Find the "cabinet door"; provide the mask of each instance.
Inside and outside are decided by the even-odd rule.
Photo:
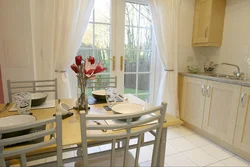
[[[213,135],[230,144],[233,144],[233,139],[236,121],[238,106],[239,101],[240,97],[240,93],[241,87],[237,85],[233,85],[229,84],[221,83],[210,81],[208,81],[207,88],[205,107],[204,115],[203,128],[205,131]]]
[[[209,27],[211,18],[212,4],[212,0],[196,0],[195,14],[194,21],[194,30],[193,39],[193,43],[203,43],[208,42],[209,31]]]
[[[203,113],[205,100],[205,91],[204,91],[206,83],[206,80],[185,77],[184,79],[183,86],[182,100],[181,111],[181,118],[187,122],[199,128],[203,127],[202,126]]]
[[[238,114],[236,126],[234,140],[234,146],[247,153],[250,154],[250,88],[244,87],[242,87],[242,91],[241,98],[238,111]]]

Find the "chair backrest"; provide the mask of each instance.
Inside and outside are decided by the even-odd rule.
[[[93,90],[96,89],[101,89],[109,87],[112,88],[116,88],[117,86],[117,76],[113,77],[109,77],[98,75],[96,79],[92,80],[88,80],[87,87],[88,88],[92,88]]]
[[[57,99],[58,98],[57,85],[57,80],[56,78],[52,80],[46,80],[28,81],[12,81],[8,80],[7,83],[8,90],[9,102],[12,102],[12,95],[19,92],[29,92],[33,93],[38,92],[51,93],[51,92],[55,94],[55,97],[53,98]]]
[[[159,147],[162,129],[162,125],[164,121],[166,109],[167,107],[167,103],[162,103],[162,105],[150,109],[145,111],[138,112],[131,114],[118,114],[92,115],[88,114],[86,115],[84,111],[81,111],[80,117],[81,123],[81,136],[82,140],[83,156],[84,166],[88,166],[88,159],[87,140],[102,141],[110,141],[112,144],[110,166],[115,166],[116,143],[121,140],[126,141],[125,144],[124,150],[123,167],[127,166],[127,159],[129,148],[129,142],[130,138],[134,137],[138,138],[136,150],[136,155],[134,165],[138,164],[140,149],[144,133],[156,130],[155,134],[156,134],[154,143],[154,147],[152,157],[152,166],[156,166]],[[94,125],[87,123],[92,120],[127,120],[119,123],[104,125]],[[110,130],[116,130],[119,129],[118,131],[109,133],[110,132],[102,133],[96,133],[93,131]],[[136,121],[131,121],[134,119],[139,117],[143,117],[144,115],[144,119],[140,119]],[[135,128],[139,126],[141,128]]]
[[[62,116],[60,112],[57,112],[55,117],[43,120],[36,121],[32,123],[28,123],[26,124],[0,128],[0,167],[6,167],[6,161],[5,163],[6,158],[16,157],[20,157],[20,162],[21,166],[27,166],[27,162],[26,153],[55,144],[57,145],[57,165],[61,167],[63,163],[62,160]],[[18,143],[22,143],[27,142],[28,144],[21,146],[23,147],[18,147],[14,149],[3,149],[7,146],[12,146]],[[23,135],[17,136],[13,134],[20,132],[27,132]],[[12,134],[12,137],[1,138],[8,134]],[[34,144],[28,143],[37,139],[37,142]],[[56,126],[53,125],[56,123]]]

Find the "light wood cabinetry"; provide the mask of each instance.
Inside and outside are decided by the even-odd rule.
[[[192,42],[193,46],[221,46],[222,42],[223,33],[224,21],[225,14],[226,0],[196,0],[193,31],[193,40]]]
[[[240,104],[239,104],[237,121],[236,125],[234,142],[234,146],[242,151],[246,152],[246,153],[250,154],[250,88],[248,87],[242,87]]]
[[[181,76],[179,78],[180,92],[179,93],[181,101],[180,100],[181,111],[180,115],[186,126],[216,143],[228,149],[234,153],[249,161],[250,161],[250,87],[246,87],[238,85],[224,83],[203,79],[194,78],[194,77]]]
[[[212,81],[208,81],[207,83],[206,96],[206,100],[204,110],[204,114],[203,125],[202,129],[207,132],[230,144],[233,144],[234,133],[237,116],[238,105],[239,103],[241,86],[235,85],[216,82]]]
[[[182,88],[182,97],[181,114],[181,118],[184,120],[197,127],[200,128],[202,127],[203,114],[203,110],[205,101],[205,88],[206,82],[205,80],[192,78],[184,77]]]

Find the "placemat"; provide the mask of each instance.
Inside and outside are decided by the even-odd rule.
[[[103,108],[107,111],[112,111],[112,109],[107,106],[103,106]]]
[[[89,96],[88,99],[88,103],[89,105],[100,104],[107,103],[106,100],[101,100],[97,101],[93,96]],[[118,102],[123,102],[123,100],[121,98],[117,97],[116,100]]]
[[[62,115],[62,119],[65,119],[73,115],[75,115],[71,112],[68,113],[64,115]],[[54,117],[56,114],[53,114]]]
[[[46,100],[42,105],[38,106],[31,107],[32,110],[37,109],[53,108],[55,107],[55,100]],[[16,111],[17,111],[17,109],[16,104],[14,104],[9,111],[9,112]]]

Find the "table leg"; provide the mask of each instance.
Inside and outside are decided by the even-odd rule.
[[[167,129],[168,128],[163,128],[162,131],[161,139],[160,141],[160,145],[158,157],[157,162],[157,167],[164,167],[165,156],[166,146]]]

